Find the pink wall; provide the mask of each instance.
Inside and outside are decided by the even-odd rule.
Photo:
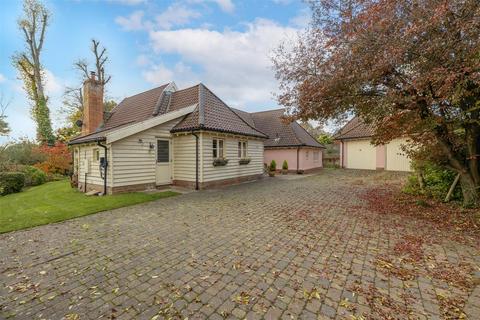
[[[300,161],[300,170],[307,170],[315,168],[322,167],[322,150],[320,149],[300,149],[300,155],[299,153]],[[314,160],[314,152],[315,152],[318,151],[319,153],[319,158],[316,160]]]
[[[385,167],[385,161],[386,157],[385,152],[386,152],[385,147],[385,145],[378,145],[376,148],[376,168],[379,169],[384,169]]]
[[[289,170],[297,170],[297,149],[293,148],[289,149],[285,148],[286,149],[268,149],[264,150],[264,161],[268,166],[272,160],[275,160],[277,164],[277,169],[281,169],[284,160],[287,160],[288,164]],[[299,170],[306,170],[314,168],[322,167],[322,149],[305,149],[301,148],[299,152]],[[319,150],[319,157],[318,161],[314,161],[314,151]],[[308,152],[308,160],[307,157],[307,150]]]
[[[284,160],[287,160],[288,164],[289,170],[297,170],[297,149],[264,149],[264,161],[268,166],[272,160],[276,160],[275,161],[277,165],[277,169],[281,169]]]

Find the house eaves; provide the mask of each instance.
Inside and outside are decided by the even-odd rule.
[[[178,110],[170,112],[141,122],[136,123],[118,130],[114,130],[106,134],[106,141],[108,144],[122,139],[137,133],[151,128],[175,119],[186,115],[192,112],[197,108],[197,104],[195,104],[190,106],[182,108]]]

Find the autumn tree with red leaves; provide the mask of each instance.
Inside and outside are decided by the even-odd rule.
[[[55,146],[41,145],[34,151],[38,154],[41,155],[45,158],[45,161],[35,164],[34,166],[43,171],[49,175],[59,174],[60,175],[66,175],[71,168],[72,162],[72,158],[71,153],[66,145],[60,142],[56,142]]]
[[[279,102],[286,107],[292,118],[302,120],[313,119],[324,121],[332,119],[342,120],[354,113],[376,128],[374,143],[385,143],[396,137],[403,136],[409,138],[412,157],[427,160],[433,160],[459,173],[465,206],[479,206],[480,166],[480,2],[476,0],[322,0],[310,2],[313,15],[311,26],[292,47],[283,45],[279,47],[273,59],[277,77],[281,82]]]

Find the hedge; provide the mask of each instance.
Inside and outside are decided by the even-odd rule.
[[[35,186],[43,184],[47,182],[47,174],[43,171],[33,166],[26,166],[22,171],[25,175],[25,186]]]
[[[0,195],[5,195],[13,193],[16,193],[21,191],[25,184],[25,174],[20,172],[0,172]]]

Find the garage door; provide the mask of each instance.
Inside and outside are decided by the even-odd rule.
[[[347,149],[347,168],[354,169],[367,169],[376,170],[376,151],[375,146],[371,145],[370,140],[358,140],[356,141],[348,141],[346,145]]]
[[[395,139],[386,145],[386,170],[397,171],[411,171],[411,161],[406,155],[401,148],[401,145],[405,143],[405,140],[401,139]]]

